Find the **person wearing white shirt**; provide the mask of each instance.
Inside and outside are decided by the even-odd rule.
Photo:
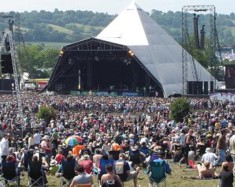
[[[1,155],[0,159],[1,159],[7,156],[9,152],[9,142],[8,138],[9,138],[8,134],[4,134],[4,135],[0,142],[0,157]]]
[[[233,159],[234,164],[235,162],[235,135],[233,130],[232,132],[233,134],[229,140],[230,152],[231,155]]]
[[[41,135],[37,130],[33,136],[34,138],[34,145],[37,146],[40,144],[41,140]]]
[[[201,160],[201,162],[205,163],[206,162],[210,162],[213,166],[215,163],[215,162],[218,158],[216,154],[212,152],[211,148],[207,147],[209,148],[206,148],[205,152],[202,157]]]
[[[35,145],[34,138],[31,133],[30,135],[29,133],[28,144],[28,149],[29,149]]]

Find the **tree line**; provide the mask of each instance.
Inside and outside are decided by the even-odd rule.
[[[39,11],[23,12],[19,14],[15,21],[15,26],[20,25],[24,40],[30,42],[63,42],[68,43],[76,41],[90,37],[95,36],[113,20],[117,15],[110,15],[106,13],[101,13],[89,11],[72,10],[62,11],[56,9],[52,12],[43,10]],[[174,12],[172,11],[164,12],[153,9],[149,14],[157,23],[161,26],[172,36],[179,42],[181,42],[182,34],[182,11]],[[216,16],[216,21],[219,38],[221,45],[229,45],[235,43],[235,13],[231,13],[230,15],[218,14]],[[208,19],[208,15],[200,14],[200,19],[204,20]],[[4,24],[2,19],[0,19],[0,30],[7,26]],[[18,13],[12,12],[8,14],[16,15]]]
[[[24,41],[32,43],[19,49],[20,60],[23,71],[29,72],[31,78],[42,78],[49,77],[58,57],[59,53],[58,48],[52,49],[47,48],[43,43],[50,42],[60,42],[69,43],[95,36],[113,20],[118,15],[111,15],[104,13],[95,13],[91,11],[73,11],[75,10],[61,11],[56,9],[52,12],[43,10],[38,12],[38,11],[25,12],[18,14],[12,12],[8,13],[12,15],[17,15],[15,21],[15,33],[21,31]],[[149,15],[172,36],[181,44],[182,38],[182,12],[171,12],[173,11],[164,12],[156,10],[152,10]],[[230,15],[217,14],[216,17],[217,28],[219,40],[221,45],[231,45],[235,43],[235,34],[234,30],[235,26],[235,14],[231,13]],[[209,68],[209,59],[206,53],[196,49],[193,49],[192,54],[204,67]],[[0,29],[4,29],[8,23],[0,18]],[[208,15],[200,15],[200,20],[209,20]],[[39,45],[31,44],[35,42],[42,43]],[[192,27],[192,19],[189,23],[189,27]]]

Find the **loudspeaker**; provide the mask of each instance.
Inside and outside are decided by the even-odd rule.
[[[214,82],[212,81],[210,81],[210,91],[211,93],[214,92]]]
[[[13,74],[13,69],[11,55],[12,54],[8,53],[6,54],[2,54],[1,57],[1,64],[2,74],[8,74],[6,73]]]
[[[208,82],[206,81],[204,81],[204,92],[203,92],[206,96],[208,93]]]
[[[196,81],[192,81],[192,94],[197,94],[197,82]]]
[[[13,83],[14,85],[14,79],[0,79],[0,90],[8,90],[9,91],[13,89],[12,86]]]
[[[192,81],[187,81],[187,94],[192,94]]]
[[[203,82],[202,81],[198,81],[197,84],[197,94],[203,94]]]

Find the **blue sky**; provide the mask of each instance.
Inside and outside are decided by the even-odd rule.
[[[15,11],[19,12],[36,10],[38,11],[43,10],[52,11],[56,8],[60,10],[88,10],[96,12],[103,12],[111,14],[117,14],[121,12],[132,0],[0,0],[0,12],[4,12]],[[174,11],[181,11],[184,5],[215,5],[217,13],[228,14],[235,11],[235,0],[135,0],[136,3],[145,11],[149,12],[153,9],[160,10],[166,12],[170,10]]]

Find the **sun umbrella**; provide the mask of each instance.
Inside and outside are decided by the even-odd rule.
[[[74,135],[72,136],[70,136],[76,138],[79,143],[82,143],[83,142],[83,138],[79,137],[81,136]]]
[[[73,147],[79,143],[77,139],[75,137],[71,136],[69,137],[65,140],[65,144],[69,145],[69,146]]]

